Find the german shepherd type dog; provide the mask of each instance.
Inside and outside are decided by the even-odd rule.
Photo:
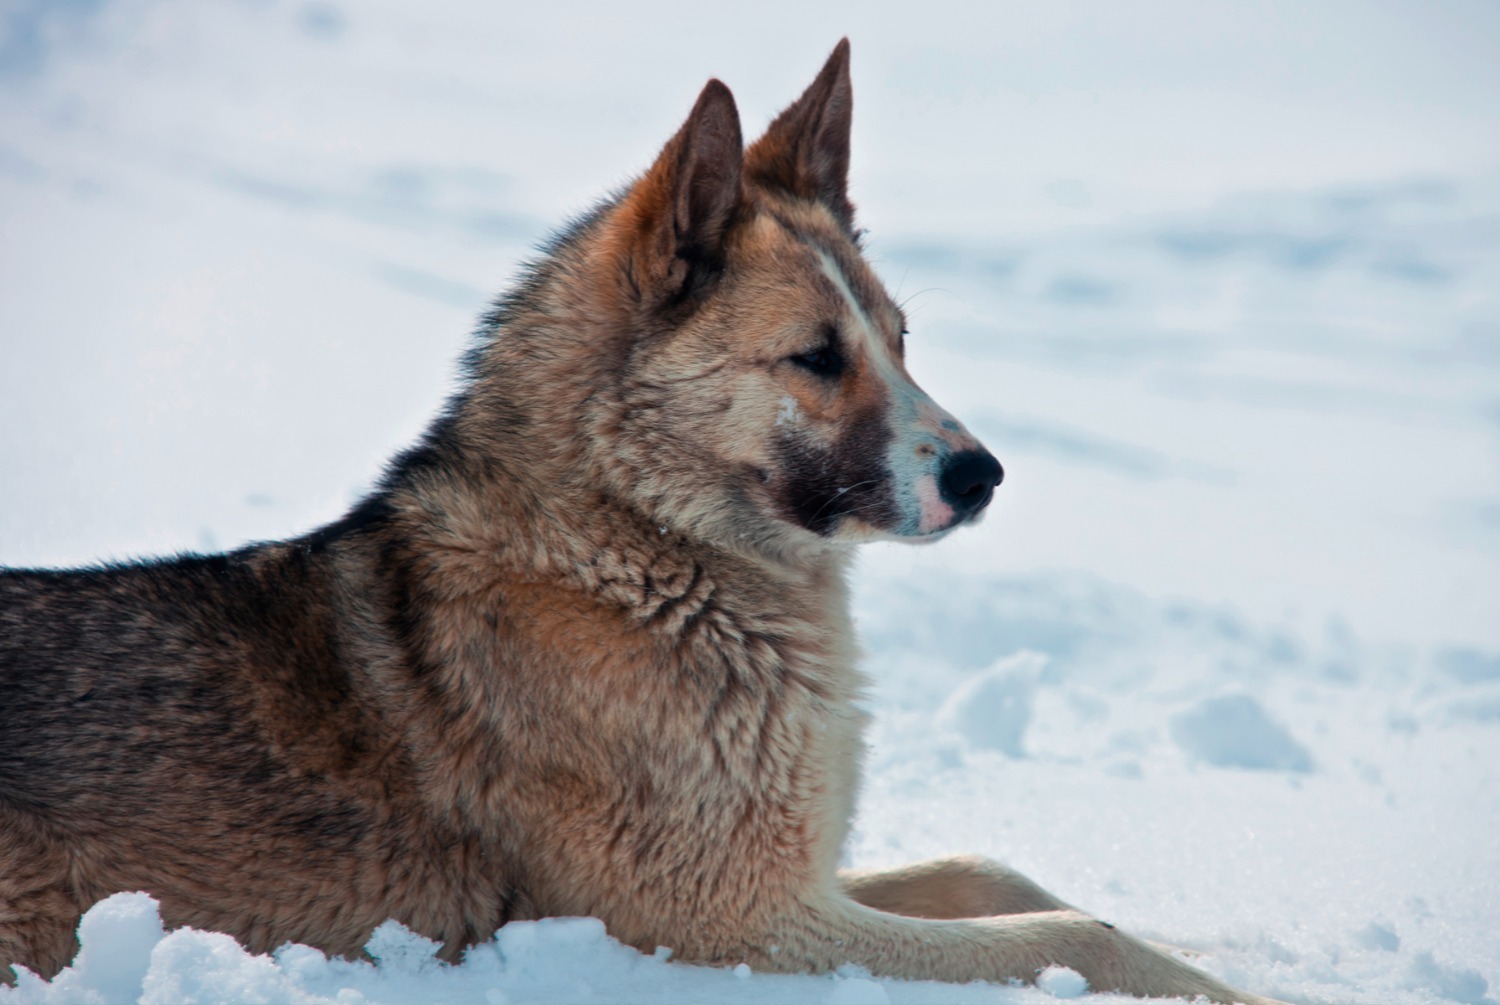
[[[806,92],[746,149],[731,91],[714,79],[645,175],[564,231],[484,319],[463,387],[417,445],[392,462],[377,489],[340,521],[298,538],[239,550],[69,571],[7,571],[0,575],[0,960],[51,977],[72,959],[81,911],[115,891],[149,891],[168,924],[229,932],[256,953],[293,941],[352,955],[388,917],[442,943],[449,961],[511,919],[588,914],[632,947],[670,946],[678,960],[783,972],[825,972],[852,962],[876,975],[946,981],[1031,981],[1049,964],[1073,968],[1097,990],[1263,1004],[1066,905],[1000,864],[960,857],[877,874],[836,869],[855,804],[864,723],[845,575],[853,546],[868,540],[933,541],[980,516],[1002,476],[1000,463],[910,379],[903,362],[905,319],[862,256],[847,186],[852,99],[845,40]]]

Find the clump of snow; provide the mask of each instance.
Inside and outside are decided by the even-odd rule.
[[[1000,660],[988,670],[969,679],[956,688],[937,712],[937,725],[963,736],[972,746],[996,750],[1015,758],[1024,756],[1024,736],[1031,719],[1033,702],[1039,677],[1047,662],[1046,655],[1028,650]]]
[[[378,962],[414,972],[436,971],[443,964],[435,957],[441,946],[436,942],[418,935],[394,920],[389,920],[375,929],[365,948],[368,955]],[[510,936],[512,946],[526,945],[531,929],[520,925]],[[525,952],[522,948],[515,950],[517,958],[524,958]],[[555,919],[562,923],[573,919]]]
[[[1470,684],[1485,682],[1500,682],[1500,654],[1484,652],[1472,647],[1454,647],[1437,654],[1435,663],[1454,678],[1463,683]]]
[[[1395,931],[1387,925],[1376,922],[1372,922],[1354,934],[1354,940],[1356,944],[1364,948],[1389,952],[1395,952],[1400,948],[1401,940]]]
[[[1473,1005],[1490,1005],[1487,997],[1488,981],[1474,969],[1440,964],[1431,951],[1425,951],[1415,955],[1409,963],[1406,986],[1413,990],[1433,992],[1445,1000]]]
[[[1077,998],[1088,990],[1087,981],[1077,972],[1065,967],[1052,966],[1044,969],[1039,975],[1036,982],[1038,987],[1054,998],[1065,999]]]
[[[836,985],[822,1000],[827,1005],[891,1005],[892,999],[885,986],[869,977],[849,976],[840,976]]]
[[[153,899],[143,894],[133,893],[116,896],[89,912],[79,925],[79,937],[82,947],[74,965],[85,981],[97,989],[106,1000],[130,1000],[140,995],[148,967],[149,955],[165,935]]]
[[[154,900],[143,893],[119,894],[95,906],[84,916],[79,927],[80,950],[72,964],[48,985],[29,973],[23,973],[12,995],[19,1001],[44,1005],[110,1005],[117,1002],[134,1002],[141,998],[153,953],[165,934]],[[7,990],[0,986],[0,1003],[7,1000]]]
[[[141,1005],[211,1005],[222,1002],[243,1005],[271,1005],[317,1001],[296,987],[292,976],[268,956],[248,954],[230,935],[182,928],[166,936],[153,950],[140,999]]]
[[[1313,763],[1308,750],[1294,739],[1283,727],[1273,720],[1256,700],[1246,695],[1225,695],[1206,699],[1171,718],[1171,735],[1178,745],[1193,758],[1214,766],[1304,772],[1312,770]]]

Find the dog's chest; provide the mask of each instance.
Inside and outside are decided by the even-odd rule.
[[[526,651],[507,644],[514,667],[527,669],[507,724],[510,809],[525,811],[534,827],[580,835],[585,856],[607,855],[641,882],[671,882],[672,863],[688,853],[710,871],[737,861],[762,860],[771,848],[811,871],[832,870],[853,810],[865,717],[858,705],[864,681],[853,666],[853,646],[841,594],[805,587],[780,593],[699,568],[616,579],[589,597],[571,591],[531,589],[503,626]]]
[[[780,596],[753,590],[743,603],[734,583],[705,571],[673,610],[672,625],[660,624],[656,635],[663,669],[662,698],[679,703],[681,730],[663,729],[655,760],[673,776],[662,784],[671,791],[669,800],[694,810],[703,840],[787,847],[815,868],[833,868],[847,830],[856,796],[865,715],[857,705],[865,683],[853,664],[854,646],[840,582],[833,592],[805,587]]]

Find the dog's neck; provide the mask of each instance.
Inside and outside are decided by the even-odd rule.
[[[421,469],[404,477],[423,480],[420,490],[399,481],[385,491],[401,533],[458,558],[477,585],[499,575],[539,582],[567,581],[602,599],[653,606],[652,596],[667,596],[674,587],[704,576],[780,591],[842,600],[851,549],[811,546],[799,550],[763,551],[745,543],[702,540],[642,513],[603,490],[539,478],[533,466],[498,463],[471,465],[458,477],[448,476],[436,485]],[[847,611],[831,610],[816,615],[847,620]]]

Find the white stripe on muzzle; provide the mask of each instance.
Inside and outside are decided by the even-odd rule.
[[[944,500],[938,480],[945,461],[955,453],[978,448],[978,441],[953,417],[910,380],[891,349],[889,341],[881,335],[854,294],[838,263],[826,252],[818,250],[822,270],[846,302],[852,323],[840,327],[852,355],[856,353],[870,361],[875,376],[881,381],[889,397],[888,419],[891,435],[886,464],[900,516],[899,526],[888,530],[900,537],[921,537],[951,528],[956,515],[952,506]]]

